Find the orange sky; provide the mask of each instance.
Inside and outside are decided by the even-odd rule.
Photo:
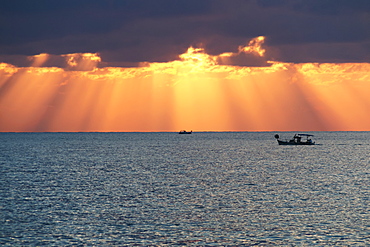
[[[271,67],[242,67],[226,65],[228,60],[243,53],[251,54],[257,57],[264,57],[264,51],[261,47],[264,37],[258,37],[244,47],[240,46],[237,53],[226,53],[215,56],[208,55],[203,49],[190,47],[187,52],[179,56],[179,60],[162,63],[143,63],[141,68],[122,68],[114,67],[96,68],[101,59],[98,54],[70,54],[64,55],[69,68],[41,67],[50,55],[42,54],[32,57],[32,67],[21,68],[5,63],[0,64],[0,132],[67,131],[177,131],[181,129],[197,131],[281,131],[298,130],[302,131],[351,130],[370,130],[370,63],[323,64],[309,63],[298,64],[270,61]]]

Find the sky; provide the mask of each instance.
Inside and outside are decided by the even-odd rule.
[[[87,131],[177,131],[181,129],[200,131],[325,131],[370,130],[370,1],[366,0],[232,0],[228,1],[220,0],[66,0],[62,1],[46,0],[34,1],[16,0],[8,1],[0,0],[0,115],[0,132]]]

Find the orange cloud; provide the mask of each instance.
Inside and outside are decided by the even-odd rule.
[[[220,59],[244,52],[263,59],[264,51],[261,47],[264,38],[258,37],[236,53],[226,53],[214,56],[205,53],[204,49],[190,47],[186,53],[180,55],[178,60],[162,63],[143,63],[141,67],[134,68],[96,67],[101,60],[97,54],[74,54],[64,55],[70,64],[70,69],[51,67],[38,67],[20,68],[7,64],[0,64],[0,131],[177,131],[181,129],[213,131],[344,130],[370,130],[370,119],[368,115],[370,88],[370,63],[352,64],[324,64],[308,63],[298,64],[269,61],[270,66],[256,67],[244,67],[219,64]],[[40,64],[44,60],[40,59],[34,64]],[[41,55],[43,59],[48,55]]]
[[[32,61],[31,67],[40,67],[49,59],[50,55],[45,53],[42,53],[42,54],[31,56],[28,57],[28,59]]]
[[[252,53],[258,54],[259,56],[263,57],[265,53],[265,49],[262,48],[262,44],[264,43],[265,39],[265,37],[264,36],[260,36],[251,40],[248,44],[248,46],[242,47],[243,46],[239,46],[239,52]]]
[[[68,68],[68,69],[73,70],[83,71],[90,70],[94,69],[101,60],[101,59],[97,53],[73,53],[75,54],[70,54],[62,55],[62,57],[65,57],[67,62]]]

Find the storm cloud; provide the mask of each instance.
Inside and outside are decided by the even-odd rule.
[[[115,0],[105,1],[91,0],[71,1],[42,0],[37,2],[25,0],[14,0],[12,1],[2,1],[0,11],[1,18],[0,27],[0,61],[20,66],[30,66],[30,61],[27,57],[45,53],[55,55],[82,53],[98,53],[102,60],[102,66],[136,66],[141,62],[163,62],[175,60],[191,46],[204,48],[208,54],[217,55],[226,52],[237,52],[239,46],[246,45],[253,37],[265,36],[266,60],[298,63],[307,62],[328,62],[332,63],[355,62],[370,62],[370,0],[314,0],[310,1],[296,0],[252,0],[248,1],[240,0],[225,1],[221,0],[131,0],[121,1]],[[242,66],[251,65],[243,60],[234,59],[233,64]],[[262,64],[258,60],[255,65]]]

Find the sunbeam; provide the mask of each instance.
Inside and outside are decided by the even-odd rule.
[[[48,58],[48,54],[40,54],[32,59],[32,67],[17,67],[3,62],[0,66],[0,132],[64,131],[177,131],[181,129],[190,129],[200,131],[225,131],[324,130],[370,130],[370,118],[367,113],[370,106],[370,74],[370,63],[357,64],[353,63],[333,64],[304,63],[298,64],[273,61],[266,61],[267,66],[253,67],[226,65],[228,60],[245,52],[256,57],[263,57],[265,52],[261,47],[265,37],[259,37],[249,42],[248,46],[239,48],[238,53],[225,53],[215,56],[207,54],[204,49],[191,47],[175,61],[159,63],[143,63],[141,67],[124,68],[118,67],[96,68],[101,59],[97,54],[68,54],[63,56],[66,60],[67,68],[41,67]]]

